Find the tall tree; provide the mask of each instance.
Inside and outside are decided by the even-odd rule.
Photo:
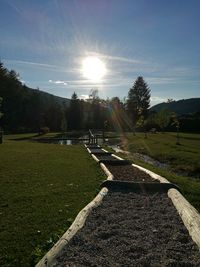
[[[68,116],[69,129],[72,130],[80,130],[81,126],[81,107],[80,100],[78,98],[76,93],[74,92],[72,95],[70,102],[70,106]]]
[[[0,97],[0,107],[1,109],[2,101],[3,99]],[[3,114],[0,109],[0,119],[3,115]]]
[[[148,109],[150,105],[150,91],[149,87],[145,81],[144,80],[142,76],[139,76],[134,83],[134,85],[130,89],[128,93],[128,96],[126,105],[128,113],[132,121],[134,127],[140,117],[143,116],[144,120],[146,118],[148,113]]]
[[[155,120],[158,125],[160,128],[163,133],[164,131],[164,129],[169,125],[170,121],[171,114],[169,110],[167,109],[163,109],[159,111],[155,116]]]
[[[2,105],[0,110],[4,115],[1,119],[1,125],[6,132],[11,132],[15,133],[20,132],[31,132],[38,131],[42,127],[48,127],[54,131],[59,131],[61,127],[63,115],[63,109],[61,101],[57,98],[47,93],[40,91],[39,88],[36,90],[29,88],[21,83],[19,79],[19,76],[14,70],[8,71],[0,61],[0,96],[3,100]]]
[[[2,111],[1,113],[1,109],[2,101],[3,100],[0,96],[0,143],[2,141],[1,138],[2,140],[1,135],[1,118],[3,115]]]

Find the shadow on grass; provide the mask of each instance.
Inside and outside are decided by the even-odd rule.
[[[32,136],[28,136],[13,138],[9,138],[8,140],[16,141],[20,141],[33,140],[31,139],[35,138],[43,136],[46,136],[43,134],[36,134]]]

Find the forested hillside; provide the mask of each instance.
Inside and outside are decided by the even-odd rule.
[[[192,114],[193,113],[200,112],[200,98],[193,98],[189,99],[184,99],[176,101],[170,101],[165,103],[161,103],[151,107],[151,111],[155,111],[158,112],[162,110],[163,109],[167,109],[171,111],[176,113],[178,115]]]
[[[62,123],[65,119],[66,110],[69,106],[70,100],[54,96],[50,94],[43,92],[38,89],[33,89],[29,88],[21,83],[18,76],[14,70],[8,71],[0,62],[0,96],[2,99],[2,104],[1,111],[3,115],[1,119],[1,127],[3,127],[6,132],[22,132],[39,131],[43,127],[49,127],[52,131],[60,130]]]
[[[138,77],[130,90],[129,90],[127,99],[123,103],[117,96],[106,100],[98,98],[98,90],[93,90],[87,101],[80,100],[75,92],[70,99],[61,98],[36,89],[31,89],[21,83],[15,71],[6,69],[2,63],[0,63],[0,127],[7,133],[13,133],[34,132],[41,133],[45,131],[78,131],[82,130],[107,128],[108,130],[127,131],[148,131],[155,127],[158,130],[167,130],[172,131],[176,130],[175,124],[179,123],[179,128],[183,131],[200,132],[200,98],[196,98],[177,101],[171,101],[159,104],[149,109],[150,101],[150,90],[142,76]]]
[[[13,70],[10,71],[4,67],[3,63],[0,63],[0,104],[1,102],[0,112],[4,114],[0,119],[0,128],[3,128],[6,133],[41,132],[44,130],[56,131],[81,130],[91,128],[99,129],[104,127],[104,123],[106,119],[106,111],[105,106],[95,93],[87,101],[79,100],[75,92],[74,92],[71,99],[61,98],[39,90],[30,88],[20,82],[17,73]]]

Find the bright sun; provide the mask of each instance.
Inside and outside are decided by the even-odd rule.
[[[82,62],[82,72],[84,77],[94,82],[99,82],[103,78],[106,73],[106,68],[104,63],[99,58],[95,57],[86,57]]]

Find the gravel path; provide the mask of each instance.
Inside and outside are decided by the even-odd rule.
[[[75,236],[69,243],[62,252],[61,256],[57,259],[59,263],[55,266],[66,267],[78,267],[82,266],[93,267],[97,266],[112,267],[124,266],[151,267],[195,267],[200,266],[200,254],[198,249],[191,239],[177,212],[169,199],[165,193],[148,195],[142,194],[130,193],[126,194],[118,192],[110,192],[104,199],[101,205],[92,211],[86,221],[85,225]]]
[[[114,180],[128,181],[141,182],[159,182],[159,180],[153,179],[151,176],[144,172],[130,165],[120,166],[114,166],[107,164],[105,165],[114,176]]]

